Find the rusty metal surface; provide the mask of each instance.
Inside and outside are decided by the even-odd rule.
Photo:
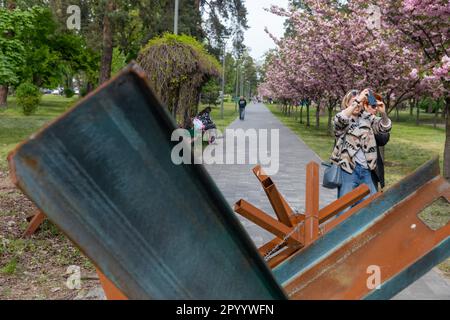
[[[176,143],[169,141],[176,124],[153,95],[141,71],[133,66],[99,89],[15,150],[9,158],[12,175],[15,182],[58,227],[75,242],[113,284],[130,299],[284,299],[284,293],[275,280],[248,236],[212,180],[201,166],[186,165],[178,166],[171,161],[171,150]]]
[[[31,237],[39,228],[44,221],[46,217],[45,216],[42,212],[38,210],[32,218],[23,234],[22,233],[22,237],[26,238],[27,237]]]
[[[274,268],[303,248],[316,241],[318,237],[327,232],[337,225],[336,221],[343,221],[338,218],[330,222],[328,221],[344,209],[360,200],[370,193],[368,186],[362,185],[320,210],[319,209],[319,168],[318,164],[314,162],[310,162],[307,166],[306,183],[306,211],[304,214],[300,213],[294,213],[277,188],[275,184],[259,165],[252,170],[265,191],[268,198],[276,212],[278,207],[278,221],[259,209],[242,199],[237,202],[234,207],[235,212],[250,220],[262,228],[270,232],[277,237],[262,246],[258,249],[260,253],[266,260],[266,262],[270,268]],[[344,214],[346,218],[357,211],[349,210],[350,214]],[[362,203],[366,205],[367,201]],[[271,192],[267,190],[276,191]]]
[[[361,208],[339,224],[310,246],[291,257],[274,269],[274,273],[279,281],[283,284],[288,295],[292,299],[389,299],[450,255],[450,223],[434,232],[418,218],[418,213],[438,198],[442,196],[450,201],[450,184],[438,175],[439,164],[436,158],[422,167],[413,174],[382,194],[375,196]],[[374,266],[379,268],[381,285],[378,289],[371,288],[367,285],[371,270]]]
[[[128,300],[128,298],[110,281],[101,271],[97,269],[97,273],[101,284],[105,294],[107,300]]]
[[[319,166],[316,162],[312,162],[307,165],[306,183],[305,208],[304,240],[305,247],[316,241],[319,235]]]
[[[291,219],[293,215],[293,211],[285,199],[281,194],[276,186],[273,182],[271,178],[267,175],[260,165],[258,165],[252,170],[255,175],[260,182],[279,221],[285,224],[286,226],[291,227],[293,226]]]

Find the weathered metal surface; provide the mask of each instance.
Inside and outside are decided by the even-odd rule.
[[[291,219],[293,215],[293,211],[284,198],[278,190],[278,189],[269,176],[263,170],[259,164],[253,170],[254,174],[260,182],[270,202],[273,209],[276,214],[279,221],[283,223],[289,227],[293,226]]]
[[[450,184],[439,176],[439,164],[437,158],[422,167],[416,172],[382,194],[375,196],[361,208],[335,226],[310,246],[293,255],[273,270],[279,282],[283,284],[290,299],[333,299],[390,298],[428,271],[435,265],[449,256],[450,223],[436,231],[431,230],[418,217],[418,213],[435,200],[442,196],[450,201]],[[368,280],[374,267],[380,269],[380,286],[379,290],[368,286]]]
[[[22,237],[28,237],[32,236],[41,225],[44,221],[46,217],[45,216],[42,212],[38,210],[34,215],[29,223],[29,224],[23,234]]]
[[[305,208],[304,240],[305,247],[314,242],[319,236],[319,167],[317,163],[312,162],[307,165],[306,183]]]
[[[261,210],[252,205],[244,200],[241,200],[236,203],[234,208],[235,212],[236,212],[250,220],[264,229],[272,233],[281,239],[293,231],[293,227],[289,227],[275,219],[270,216]],[[298,246],[303,244],[302,239],[296,234],[292,234],[288,241],[288,243],[294,246]]]
[[[306,211],[304,214],[300,213],[294,213],[284,198],[278,190],[275,184],[259,165],[253,169],[254,174],[260,182],[269,200],[272,204],[274,211],[277,212],[278,221],[259,209],[242,199],[237,202],[234,207],[235,212],[248,219],[276,236],[277,237],[262,246],[258,249],[261,255],[267,259],[267,263],[270,268],[274,268],[281,263],[306,246],[316,241],[319,236],[333,228],[336,224],[328,221],[344,209],[360,200],[370,193],[369,188],[364,185],[360,186],[354,190],[320,210],[319,209],[319,168],[318,164],[314,162],[310,162],[306,169]],[[355,211],[349,210],[352,215]],[[363,202],[365,206],[368,202]],[[348,217],[349,213],[344,215]]]
[[[107,300],[128,300],[128,298],[104,275],[101,271],[97,269],[97,273],[99,277],[99,279],[105,294]]]
[[[58,227],[73,240],[111,282],[129,299],[284,299],[284,293],[259,255],[251,240],[202,166],[187,165],[177,166],[171,161],[171,151],[176,142],[170,142],[175,123],[151,92],[142,72],[134,66],[98,90],[18,148],[9,157],[12,175],[15,182]]]

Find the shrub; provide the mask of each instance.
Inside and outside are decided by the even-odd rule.
[[[147,75],[151,86],[161,101],[168,109],[175,118],[178,116],[182,118],[185,126],[190,117],[197,113],[198,99],[201,89],[209,80],[220,76],[221,72],[221,68],[220,64],[215,57],[208,53],[203,44],[199,42],[194,38],[186,35],[175,35],[166,33],[163,36],[152,39],[148,43],[140,52],[137,61]]]
[[[26,82],[19,85],[16,90],[16,94],[17,102],[18,106],[22,108],[24,115],[31,115],[36,111],[41,99],[41,94],[38,87],[28,82]]]
[[[65,88],[63,91],[64,96],[67,98],[72,98],[75,94],[74,90],[70,88]]]

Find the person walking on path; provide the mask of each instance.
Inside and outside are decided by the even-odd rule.
[[[239,102],[238,100],[239,110],[239,116],[240,120],[244,120],[245,116],[245,109],[247,105],[247,103],[246,99],[242,96],[241,95]]]
[[[375,137],[375,133],[389,133],[392,127],[392,122],[387,116],[384,103],[381,101],[376,101],[376,107],[382,117],[378,117],[366,111],[363,107],[368,103],[370,96],[370,91],[366,89],[359,94],[355,89],[347,93],[342,102],[342,111],[337,114],[334,119],[334,126],[337,142],[331,157],[331,161],[340,167],[342,171],[342,185],[338,189],[338,199],[362,184],[366,184],[370,190],[370,195],[376,194],[377,190],[374,182],[372,179],[372,172],[376,170],[378,157],[377,150],[377,143]]]

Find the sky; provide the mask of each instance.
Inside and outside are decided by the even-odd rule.
[[[275,48],[275,43],[264,30],[266,26],[270,32],[278,38],[284,35],[284,28],[283,24],[285,19],[265,11],[264,8],[268,8],[272,5],[276,5],[287,8],[288,4],[288,0],[246,0],[245,2],[248,12],[248,16],[247,16],[249,28],[245,34],[245,45],[251,49],[250,54],[254,59],[261,60],[265,52],[272,48]]]

